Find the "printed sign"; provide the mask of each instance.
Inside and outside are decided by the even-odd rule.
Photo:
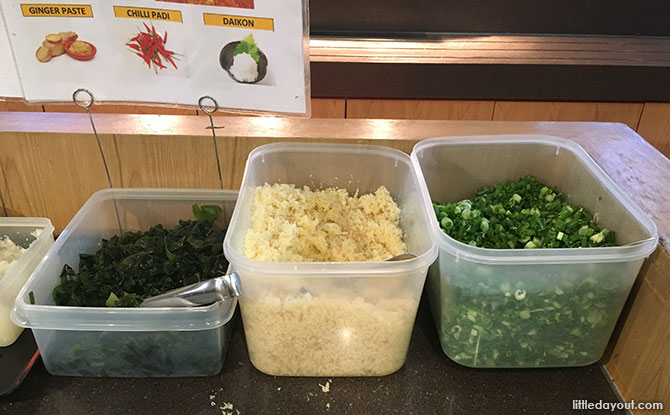
[[[2,13],[0,13],[0,55],[3,62],[0,72],[0,100],[2,97],[9,98],[19,98],[23,97],[20,81],[17,73],[13,55],[8,38]]]
[[[196,106],[200,97],[207,95],[215,98],[221,108],[245,111],[303,115],[309,113],[308,54],[305,41],[306,25],[304,0],[126,0],[43,0],[36,3],[26,3],[19,0],[2,0],[1,5],[5,18],[25,99],[32,102],[55,102],[70,101],[74,90],[82,87],[92,91],[97,101],[155,103]]]
[[[267,30],[274,31],[274,23],[273,19],[263,18],[257,18],[240,16],[224,15],[205,13],[204,16],[204,24],[206,25],[253,29],[262,30]]]
[[[130,7],[114,6],[115,17],[120,18],[126,18],[143,19],[167,21],[182,22],[182,16],[180,11],[176,10],[152,9],[148,8]]]
[[[56,4],[52,5],[48,4],[22,4],[21,7],[22,13],[24,17],[93,17],[92,7],[89,5],[63,4]]]

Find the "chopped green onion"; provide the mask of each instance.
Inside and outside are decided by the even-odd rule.
[[[494,249],[527,249],[614,246],[615,242],[615,233],[600,227],[583,207],[569,205],[564,194],[537,181],[534,177],[529,175],[514,181],[509,181],[493,186],[478,189],[473,198],[445,204],[433,202],[434,211],[443,231],[456,240],[473,246]]]

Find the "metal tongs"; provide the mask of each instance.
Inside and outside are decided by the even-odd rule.
[[[236,271],[221,277],[199,282],[194,284],[169,291],[163,294],[145,299],[141,304],[141,307],[190,307],[210,304],[227,299],[240,296],[242,293],[239,277]]]
[[[200,282],[184,287],[169,291],[163,294],[145,299],[141,304],[141,307],[190,307],[210,304],[218,301],[222,301],[226,299],[240,296],[242,293],[239,277],[236,271],[224,276]],[[412,259],[417,255],[410,253],[406,253],[388,259],[385,261],[400,261]]]

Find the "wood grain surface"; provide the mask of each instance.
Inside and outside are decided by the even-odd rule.
[[[646,103],[642,115],[637,132],[661,152],[670,158],[670,104],[666,103]]]
[[[81,134],[56,134],[14,133],[0,132],[0,190],[6,211],[8,216],[24,216],[49,217],[60,231],[95,191],[109,187],[107,177],[99,150],[93,136]]]
[[[644,402],[663,402],[666,406],[670,400],[670,254],[659,249],[646,262],[638,277],[628,308],[624,313],[624,317],[620,322],[619,333],[610,358],[606,366],[624,398]],[[650,411],[633,411],[634,414],[648,414]]]
[[[118,104],[96,104],[90,107],[91,113],[120,114],[144,114],[167,115],[196,115],[196,109],[187,109],[165,106],[134,105]],[[84,110],[73,103],[66,104],[44,104],[44,112],[55,112],[80,113]]]
[[[610,122],[621,122],[636,130],[639,122],[643,107],[642,103],[603,103],[585,102],[581,103],[575,102],[528,102],[496,101],[493,120],[500,121],[587,121]]]
[[[312,118],[345,118],[346,99],[340,99],[312,98],[311,103]]]
[[[490,101],[420,100],[380,100],[358,99],[347,99],[347,105],[346,118],[363,119],[403,119],[426,120],[491,120],[493,115],[494,102]]]
[[[344,99],[311,98],[311,118],[345,118],[345,114],[346,100]],[[257,117],[260,115],[252,114],[242,114],[226,111],[222,109],[213,114],[214,116],[227,117],[243,116]],[[206,116],[203,112],[197,109],[197,115],[202,116]]]
[[[116,135],[105,135],[102,141],[104,153],[108,163],[113,187],[197,188],[220,188],[220,184],[213,139],[205,136],[172,136],[168,138],[159,136],[145,135],[140,136]]]
[[[4,101],[0,100],[0,111],[25,112],[43,112],[44,110],[42,105],[30,105],[25,103],[21,100],[10,100]]]

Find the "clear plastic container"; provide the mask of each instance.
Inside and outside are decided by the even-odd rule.
[[[111,189],[97,192],[86,203],[72,220],[48,252],[17,297],[11,318],[16,324],[32,329],[47,370],[53,375],[113,377],[175,377],[216,375],[222,367],[232,326],[232,319],[237,303],[236,299],[196,308],[113,308],[55,306],[52,297],[52,291],[59,282],[59,277],[65,263],[78,270],[80,253],[93,254],[101,245],[101,240],[126,231],[146,230],[152,225],[163,224],[167,229],[176,226],[179,219],[191,219],[193,203],[219,205],[225,210],[215,225],[223,228],[227,225],[235,205],[237,191],[164,189]],[[29,294],[32,290],[37,305],[30,305]]]
[[[470,367],[552,367],[589,365],[601,358],[623,306],[644,259],[654,251],[658,241],[656,226],[615,184],[578,144],[558,137],[531,135],[527,136],[480,136],[440,138],[422,141],[415,146],[411,159],[424,180],[425,201],[455,202],[472,196],[477,188],[532,174],[540,181],[556,187],[566,195],[571,203],[584,206],[597,217],[600,224],[617,232],[618,247],[522,250],[504,250],[478,248],[458,242],[441,231],[430,203],[425,204],[425,210],[432,215],[431,231],[439,247],[439,258],[429,271],[427,293],[443,350],[454,361]]]
[[[0,279],[0,347],[7,347],[14,343],[24,329],[15,325],[10,320],[10,313],[17,295],[33,271],[54,241],[53,235],[54,227],[48,218],[0,218],[0,237],[7,236],[13,243],[27,249],[21,256],[7,271],[4,277]],[[36,230],[40,231],[39,235],[35,236]]]
[[[247,162],[239,200],[224,242],[224,251],[232,266],[240,275],[244,293],[240,298],[240,306],[250,358],[255,367],[266,374],[282,376],[383,376],[398,370],[404,363],[419,301],[428,267],[436,259],[437,249],[429,234],[429,217],[424,209],[418,178],[407,155],[396,150],[373,146],[308,144],[289,143],[264,145],[251,152]],[[417,258],[399,262],[352,262],[348,263],[300,262],[266,262],[244,257],[244,238],[250,226],[255,187],[267,183],[286,183],[318,189],[337,187],[361,194],[373,192],[384,184],[401,209],[400,223],[409,252],[417,254]]]

